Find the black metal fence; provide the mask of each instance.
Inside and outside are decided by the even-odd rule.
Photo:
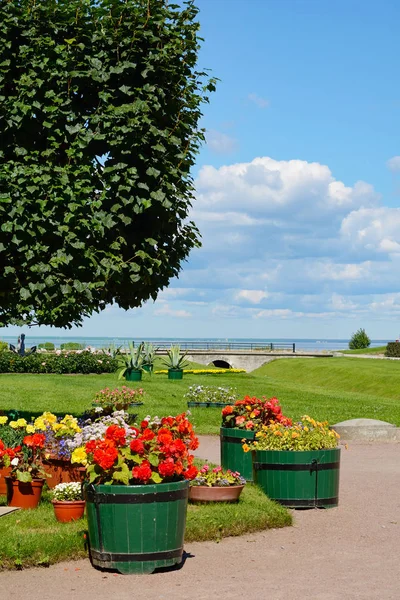
[[[161,350],[168,349],[173,345],[179,345],[182,350],[229,350],[233,351],[237,350],[262,351],[273,351],[288,350],[294,353],[295,351],[295,343],[256,342],[243,342],[237,341],[233,342],[223,341],[190,341],[186,340],[168,341],[169,342],[162,341],[158,342],[152,340],[152,344],[157,348]]]

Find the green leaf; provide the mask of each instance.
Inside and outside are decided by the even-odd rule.
[[[151,479],[154,483],[158,484],[162,482],[162,479],[160,475],[156,472],[152,472]]]
[[[155,467],[157,467],[159,464],[159,459],[157,454],[151,453],[150,453],[148,457],[148,459],[151,465]]]
[[[16,477],[18,481],[23,482],[30,482],[32,481],[32,477],[30,473],[26,471],[17,470],[16,473]]]

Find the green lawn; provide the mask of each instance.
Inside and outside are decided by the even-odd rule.
[[[86,518],[70,523],[60,523],[55,520],[53,508],[49,500],[49,494],[45,492],[38,509],[19,511],[0,518],[0,569],[23,568],[33,566],[44,566],[65,560],[74,560],[88,556],[85,537],[87,527]],[[286,509],[270,499],[254,485],[247,484],[238,503],[205,504],[189,505],[188,507],[185,542],[212,540],[217,541],[224,537],[241,535],[270,528],[276,528],[292,525],[292,516]],[[0,496],[0,504],[5,504],[5,497]]]
[[[166,375],[146,375],[140,384],[130,383],[130,387],[142,387],[145,391],[144,406],[137,409],[140,418],[148,414],[162,416],[168,414],[176,414],[187,409],[184,396],[189,386],[198,384],[236,387],[239,398],[246,394],[279,398],[285,414],[294,418],[305,414],[334,423],[347,419],[361,417],[382,419],[400,426],[400,363],[396,361],[387,361],[350,358],[293,359],[280,359],[265,365],[252,373],[242,374],[210,375],[184,375],[183,381],[169,381]],[[6,374],[0,376],[0,410],[18,409],[36,414],[46,410],[62,413],[71,412],[79,415],[90,406],[94,393],[104,387],[116,387],[124,382],[117,382],[115,375],[50,375]],[[191,410],[198,434],[218,434],[220,424],[220,409],[195,408]]]
[[[381,346],[379,347],[368,348],[362,349],[358,349],[351,350],[349,349],[341,350],[339,351],[345,354],[365,354],[380,355],[384,354],[386,350],[386,346]]]

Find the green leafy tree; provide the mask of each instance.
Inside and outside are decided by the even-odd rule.
[[[215,80],[196,68],[199,46],[197,9],[191,0],[178,7],[165,0],[13,0],[0,3],[0,327],[11,323],[48,324],[64,328],[82,324],[82,319],[114,302],[126,310],[158,294],[180,270],[182,262],[199,242],[199,233],[194,223],[187,220],[194,191],[190,171],[205,133],[199,127],[202,104],[215,87]]]
[[[369,347],[371,342],[370,339],[366,333],[364,329],[361,328],[355,332],[352,336],[349,342],[349,348],[352,349],[361,349]]]

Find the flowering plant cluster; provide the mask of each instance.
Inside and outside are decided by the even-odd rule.
[[[319,422],[308,416],[303,416],[300,421],[290,426],[278,422],[265,426],[255,434],[255,441],[243,444],[243,449],[246,453],[251,450],[284,450],[299,451],[328,449],[336,447],[340,436],[333,430],[329,427],[328,422]]]
[[[241,476],[239,472],[234,472],[230,470],[225,471],[219,466],[212,468],[208,465],[204,465],[200,470],[196,478],[191,481],[191,485],[196,486],[219,487],[224,487],[240,485],[245,485],[246,479]]]
[[[187,392],[184,397],[189,402],[196,402],[223,403],[230,404],[236,401],[237,395],[236,389],[231,387],[211,386],[194,385],[189,387]]]
[[[229,405],[222,409],[222,426],[228,428],[239,428],[249,430],[259,430],[263,425],[267,425],[272,422],[278,422],[289,427],[293,422],[283,415],[278,399],[274,397],[269,399],[265,398],[259,399],[255,397],[246,396],[243,400],[236,401],[233,405]]]
[[[71,415],[66,415],[63,417],[59,417],[49,412],[45,412],[35,419],[28,422],[23,417],[15,420],[10,420],[5,416],[0,417],[0,439],[10,447],[14,447],[20,444],[26,434],[43,433],[45,437],[44,451],[46,457],[61,458],[69,458],[70,454],[66,442],[67,439],[71,439],[80,429],[77,419]]]
[[[85,449],[87,456],[87,475],[91,483],[135,485],[177,481],[185,479],[191,480],[196,477],[198,470],[193,464],[194,456],[188,452],[198,447],[198,440],[194,433],[192,425],[184,413],[174,417],[170,416],[151,421],[146,419],[137,427],[130,427],[135,437],[130,442],[127,438],[125,429],[116,425],[108,427],[103,438],[99,440],[93,440],[86,443]]]
[[[67,483],[61,483],[56,485],[51,492],[52,499],[56,501],[71,501],[82,500],[82,486],[80,482],[71,482]]]
[[[101,407],[104,413],[109,414],[114,411],[127,410],[132,403],[138,403],[145,392],[142,388],[137,389],[133,389],[123,385],[121,389],[117,388],[112,390],[108,387],[97,392],[93,401],[94,408]]]
[[[45,435],[41,433],[35,433],[32,435],[27,435],[22,439],[22,444],[13,448],[7,448],[2,440],[0,440],[0,466],[11,467],[11,477],[23,482],[30,482],[32,479],[45,476],[42,463],[43,459],[45,443]]]
[[[99,440],[105,437],[106,430],[112,425],[116,425],[120,428],[124,429],[127,440],[133,439],[136,435],[127,421],[129,415],[124,411],[115,411],[110,415],[102,416],[94,420],[88,419],[81,423],[80,431],[76,433],[72,439],[66,440],[66,445],[71,456],[71,462],[75,464],[86,466],[87,462],[87,456],[85,448],[87,442],[95,440]]]

